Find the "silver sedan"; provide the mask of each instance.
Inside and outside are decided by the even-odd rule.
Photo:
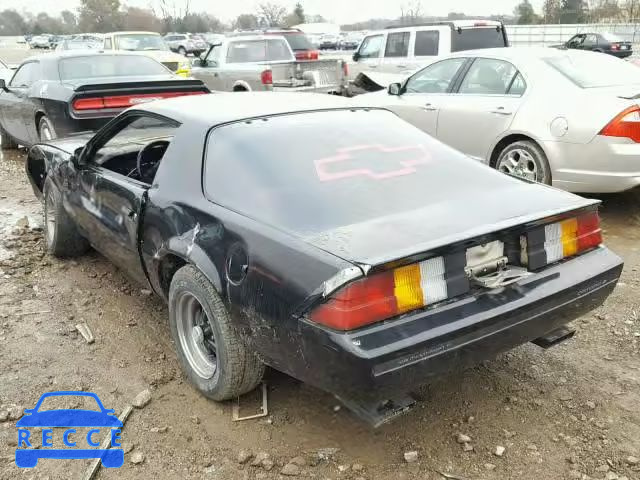
[[[564,51],[547,48],[502,48],[462,52],[441,58],[415,73],[404,82],[392,84],[385,90],[356,97],[355,102],[389,108],[407,121],[451,146],[501,171],[558,187],[572,192],[599,193],[624,191],[640,185],[640,70],[637,66],[610,56],[592,52]]]

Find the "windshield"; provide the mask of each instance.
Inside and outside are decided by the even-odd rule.
[[[503,34],[502,27],[480,27],[476,28],[465,28],[452,30],[452,46],[451,51],[455,52],[476,49],[503,47],[507,46],[505,37]]]
[[[151,58],[139,55],[103,55],[98,54],[85,56],[68,58],[64,58],[59,61],[59,71],[61,80],[68,80],[101,77],[136,76],[143,76],[166,75],[170,73],[163,65]]]
[[[575,84],[582,88],[589,88],[608,87],[635,84],[640,84],[640,70],[637,66],[610,56],[596,53],[585,53],[572,55],[560,55],[544,58],[542,60],[559,72]]]
[[[117,49],[135,51],[158,50],[168,50],[168,48],[163,40],[159,35],[145,34],[126,34],[115,36]]]
[[[429,186],[443,181],[455,171],[464,177],[475,175],[474,162],[444,145],[385,110],[330,111],[284,115],[248,122],[244,121],[215,128],[208,139],[204,182],[207,194],[215,202],[279,228],[310,234],[423,207],[430,193]]]

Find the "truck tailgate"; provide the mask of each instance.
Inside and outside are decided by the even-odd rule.
[[[275,64],[271,65],[274,87],[298,87],[302,88],[307,87],[316,88],[339,87],[343,85],[344,79],[343,65],[341,60],[333,59],[326,60],[289,62],[285,64]]]

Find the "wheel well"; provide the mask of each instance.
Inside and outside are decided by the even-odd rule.
[[[187,263],[184,259],[176,255],[168,254],[162,260],[158,269],[160,285],[165,298],[168,298],[170,285],[174,274]]]
[[[46,165],[44,155],[39,149],[33,149],[29,154],[27,160],[27,168],[30,175],[40,192],[43,192],[44,183],[46,179]]]
[[[39,125],[41,118],[45,116],[45,113],[43,112],[37,112],[35,116],[35,124],[36,132],[40,133],[39,132]]]
[[[489,166],[495,167],[499,156],[502,151],[509,145],[516,142],[521,141],[529,141],[534,143],[540,147],[540,146],[536,141],[529,137],[525,135],[521,134],[513,134],[507,136],[499,141],[497,145],[495,146],[490,158]]]
[[[236,92],[244,92],[248,91],[247,88],[241,85],[237,85],[233,87],[233,91]]]

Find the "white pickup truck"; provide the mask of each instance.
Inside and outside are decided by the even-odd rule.
[[[460,51],[486,48],[509,47],[506,31],[502,22],[485,20],[460,20],[401,27],[391,27],[384,30],[368,33],[362,41],[358,49],[353,55],[353,62],[348,65],[351,78],[358,87],[368,90],[376,84],[383,89],[391,83],[400,81],[417,69],[431,62],[437,57]]]
[[[269,34],[229,37],[220,42],[212,44],[207,53],[200,58],[195,60],[191,72],[192,76],[203,81],[211,90],[240,92],[249,91],[301,91],[323,93],[344,94],[347,86],[345,62],[340,59],[308,60],[297,60],[289,44],[283,36]]]

